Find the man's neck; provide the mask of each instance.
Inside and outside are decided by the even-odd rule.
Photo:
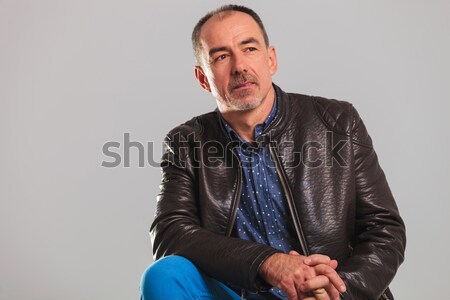
[[[257,125],[262,123],[266,120],[270,113],[274,104],[275,97],[275,93],[273,87],[259,106],[251,110],[245,111],[227,111],[221,112],[222,116],[233,129],[238,133],[240,137],[249,142],[253,142],[255,138],[255,128]]]

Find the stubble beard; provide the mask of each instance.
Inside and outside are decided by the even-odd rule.
[[[227,89],[229,94],[229,98],[225,100],[236,110],[241,111],[248,111],[256,108],[262,103],[263,99],[261,95],[257,95],[257,91],[255,91],[255,88],[259,87],[259,82],[257,78],[250,74],[239,73],[232,77],[228,85]],[[252,88],[240,90],[235,90],[236,87],[246,82],[250,82],[254,85]]]

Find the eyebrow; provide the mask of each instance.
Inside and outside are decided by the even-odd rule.
[[[215,53],[228,50],[229,48],[230,47],[221,46],[223,47],[219,47],[211,48],[209,51],[209,57],[212,57]]]
[[[260,45],[260,43],[256,38],[252,37],[251,37],[239,42],[239,46],[241,46],[253,43]],[[220,47],[211,48],[209,51],[209,57],[212,57],[215,53],[228,50],[231,48],[224,46]]]
[[[249,38],[244,40],[239,43],[240,46],[248,44],[253,43],[260,45],[260,43],[256,38],[252,37]]]

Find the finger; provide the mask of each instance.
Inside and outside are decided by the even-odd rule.
[[[297,300],[304,299],[305,295],[303,294],[299,294],[296,292],[295,292],[291,294],[290,295],[286,294],[287,293],[283,291],[287,297],[288,300]]]
[[[314,267],[316,274],[325,275],[329,280],[332,285],[340,292],[345,292],[346,290],[345,284],[343,281],[336,272],[336,271],[329,266],[327,265],[321,264]]]
[[[300,299],[302,300],[308,297],[312,297],[314,295],[310,292],[302,292],[301,287],[301,285],[300,284],[296,282],[295,285],[296,290],[298,299],[300,300]]]
[[[283,291],[288,298],[288,300],[296,300],[301,299],[297,292],[297,289],[294,283],[292,282],[293,283],[281,285],[279,288]]]
[[[313,293],[316,300],[330,300],[330,298],[328,294],[324,288],[319,288],[321,289],[314,290]]]
[[[291,252],[290,250],[288,254],[290,255],[301,256],[301,254],[300,254],[296,251],[295,250],[291,250]]]
[[[296,273],[295,281],[298,283],[301,283],[305,281],[313,278],[317,276],[317,274],[314,268],[306,265],[303,265],[302,267],[298,269],[298,273]]]
[[[329,265],[331,265],[329,266],[336,270],[338,265],[338,264],[337,260],[331,260]]]
[[[297,297],[297,293],[294,288],[294,290],[289,290],[289,291],[281,289],[285,294],[287,296],[288,300],[295,300],[302,299]]]
[[[313,254],[305,258],[304,263],[310,266],[312,266],[320,264],[326,264],[326,265],[330,264],[331,259],[330,258],[330,257],[325,255],[319,254]]]
[[[326,290],[331,300],[340,300],[340,295],[338,290],[330,283],[327,287],[325,287]]]
[[[299,284],[300,290],[301,292],[305,293],[309,292],[313,292],[318,289],[322,289],[330,285],[330,281],[328,277],[324,275],[319,275],[311,279],[305,281]]]
[[[304,300],[329,300],[331,299],[325,291],[324,289],[319,289],[313,292],[313,297],[308,296],[308,297],[301,299]]]

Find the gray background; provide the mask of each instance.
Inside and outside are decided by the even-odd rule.
[[[147,232],[153,216],[160,175],[159,169],[148,164],[139,169],[137,150],[131,149],[131,167],[103,168],[100,163],[111,160],[102,153],[103,144],[112,140],[123,144],[124,133],[129,133],[132,141],[155,144],[145,148],[155,162],[160,159],[162,138],[168,130],[193,116],[214,109],[215,103],[211,96],[201,90],[193,76],[190,34],[197,18],[225,1],[50,1],[0,0],[0,299],[44,299],[137,299],[140,274],[152,260],[149,239]],[[450,2],[428,1],[247,1],[261,16],[266,25],[272,43],[278,47],[279,69],[274,79],[284,90],[348,100],[357,107],[367,126],[407,226],[408,244],[406,259],[391,286],[399,299],[447,299],[450,275],[448,271],[450,162],[449,158],[450,42]]]

